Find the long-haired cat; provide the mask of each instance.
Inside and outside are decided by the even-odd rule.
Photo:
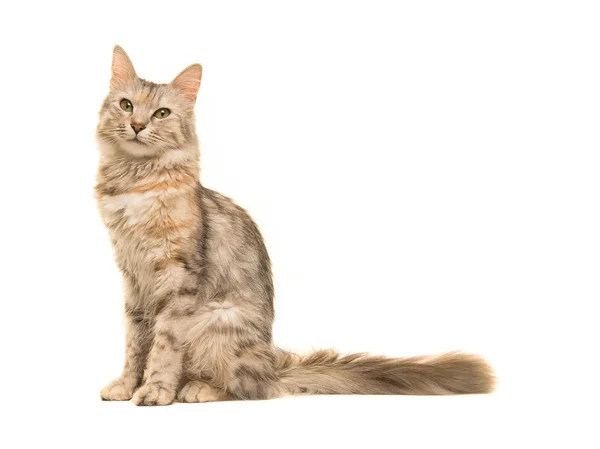
[[[122,375],[102,390],[101,397],[106,400],[132,400],[136,405],[168,405],[176,399],[182,402],[200,402],[233,399],[267,399],[289,394],[458,394],[491,392],[494,379],[487,363],[477,356],[458,353],[398,359],[362,354],[340,355],[331,351],[318,351],[301,357],[273,346],[272,335],[274,293],[269,257],[258,228],[247,213],[225,196],[204,187],[199,181],[199,147],[195,131],[194,107],[203,69],[197,64],[189,66],[168,84],[156,84],[138,77],[130,60],[121,47],[114,47],[110,90],[101,108],[97,134],[100,157],[96,191],[100,213],[108,231],[125,285],[126,359]]]

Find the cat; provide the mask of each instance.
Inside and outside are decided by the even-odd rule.
[[[188,403],[226,400],[267,399],[285,395],[310,394],[431,395],[485,393],[493,391],[494,377],[489,364],[478,356],[456,352],[433,356],[394,358],[364,354],[341,355],[333,351],[323,350],[300,356],[273,346],[272,335],[274,290],[269,257],[259,230],[246,211],[224,196],[203,186],[199,181],[199,146],[195,130],[194,109],[203,69],[199,64],[190,65],[168,84],[155,84],[139,77],[125,51],[117,45],[113,52],[110,90],[101,107],[96,135],[100,157],[95,191],[101,217],[108,231],[125,288],[126,344],[125,364],[121,376],[101,390],[102,400],[131,400],[137,405],[168,405],[176,400]]]

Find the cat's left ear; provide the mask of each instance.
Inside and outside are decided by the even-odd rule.
[[[122,47],[116,45],[113,50],[112,71],[111,81],[110,84],[112,88],[116,88],[129,81],[134,80],[137,76],[132,63],[130,59]]]
[[[171,83],[171,85],[183,93],[190,102],[195,103],[200,85],[202,74],[202,66],[199,64],[194,64],[189,66],[180,73]]]

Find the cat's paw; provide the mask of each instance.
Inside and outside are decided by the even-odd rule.
[[[134,379],[124,378],[118,378],[112,382],[102,389],[101,394],[102,400],[111,401],[127,401],[131,399],[134,393],[137,383]]]
[[[219,401],[229,400],[228,395],[223,391],[216,389],[204,382],[196,380],[187,383],[177,395],[179,402],[191,403],[195,403]]]
[[[162,384],[156,383],[148,383],[139,388],[133,396],[133,401],[136,405],[145,406],[152,406],[157,405],[162,406],[171,404],[174,400],[176,394],[174,390],[166,387]]]

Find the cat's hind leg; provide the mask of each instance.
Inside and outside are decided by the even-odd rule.
[[[189,380],[183,387],[178,394],[177,398],[179,402],[186,403],[200,403],[204,402],[227,401],[233,399],[226,391],[213,387],[204,381],[198,380]]]
[[[190,367],[188,372],[193,373],[192,378],[210,378],[212,386],[226,393],[233,399],[267,399],[280,396],[275,368],[275,358],[271,341],[270,321],[264,319],[264,315],[247,304],[242,304],[232,299],[221,298],[217,301],[211,301],[203,308],[200,320],[190,333],[189,350]],[[208,396],[198,384],[194,384],[186,391],[186,395]],[[212,392],[213,397],[218,393]]]

